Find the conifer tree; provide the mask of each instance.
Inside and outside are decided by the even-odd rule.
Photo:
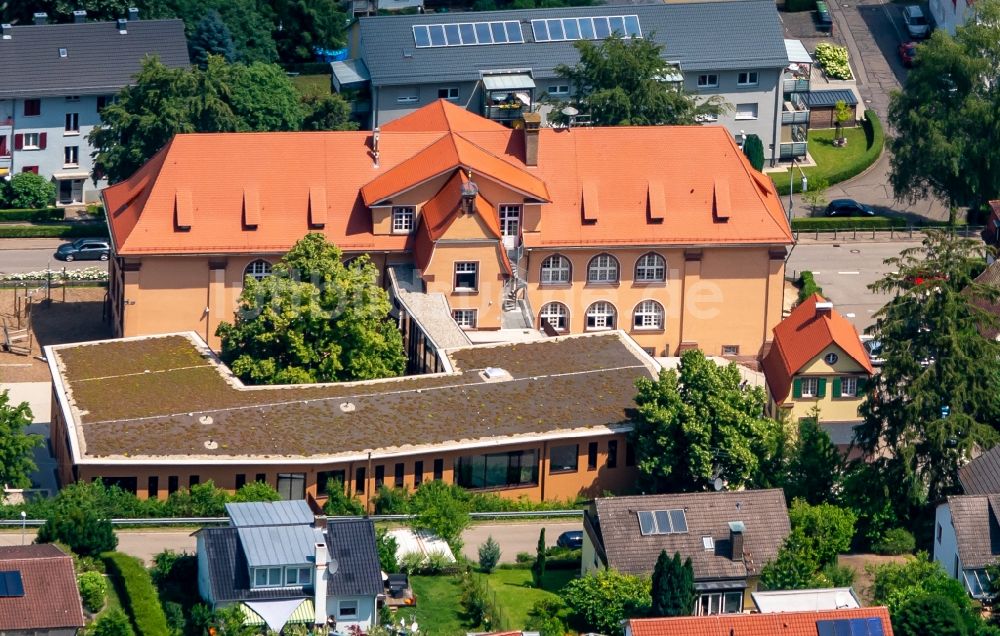
[[[231,33],[218,11],[213,9],[206,13],[190,38],[189,46],[192,62],[202,69],[206,68],[209,55],[219,55],[229,62],[235,61],[237,57]]]
[[[663,549],[658,558],[652,575],[652,603],[650,615],[654,617],[664,617],[687,616],[692,614],[695,597],[694,579],[692,563],[690,557],[682,564],[679,553],[675,553],[671,559]]]

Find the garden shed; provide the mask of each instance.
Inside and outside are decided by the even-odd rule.
[[[852,117],[844,123],[844,127],[853,127],[857,125],[857,111],[858,99],[853,91],[846,89],[832,89],[828,90],[812,91],[806,94],[806,102],[810,111],[810,128],[835,128],[834,116],[835,106],[838,101],[842,101],[851,109]]]

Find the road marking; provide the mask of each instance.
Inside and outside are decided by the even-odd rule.
[[[845,316],[849,318],[855,318],[857,314],[853,313],[846,313]]]
[[[837,272],[840,275],[858,275],[861,273],[858,271],[841,271]]]

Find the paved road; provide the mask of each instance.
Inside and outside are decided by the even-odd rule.
[[[891,271],[883,262],[887,258],[897,255],[905,248],[917,246],[920,242],[908,242],[900,241],[889,243],[857,242],[845,241],[840,243],[822,244],[801,243],[795,246],[787,264],[787,275],[792,277],[804,270],[812,271],[818,285],[823,288],[824,295],[831,300],[839,311],[852,321],[858,330],[862,331],[874,323],[873,314],[887,302],[888,296],[872,293],[866,286]]]
[[[500,544],[502,552],[501,562],[513,562],[518,552],[535,552],[540,528],[544,525],[548,545],[554,545],[558,535],[567,530],[579,530],[583,527],[581,521],[569,522],[492,523],[474,525],[463,534],[465,545],[463,551],[467,557],[474,560],[478,558],[478,546],[486,541],[489,535]],[[117,532],[120,551],[141,558],[149,563],[154,555],[167,549],[194,554],[196,542],[192,529],[178,530],[125,530]],[[19,530],[0,532],[0,545],[21,545],[22,535]],[[35,538],[35,530],[29,527],[24,534],[24,540],[30,543]]]
[[[80,269],[88,267],[98,267],[107,270],[107,263],[96,261],[77,261],[70,263],[59,262],[52,258],[53,251],[64,241],[51,239],[0,239],[0,274],[25,272],[45,270],[47,266],[54,270],[63,269]]]

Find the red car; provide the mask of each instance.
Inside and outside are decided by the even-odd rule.
[[[900,60],[904,67],[910,68],[913,66],[917,51],[917,42],[907,42],[899,45],[898,49],[898,53]]]

